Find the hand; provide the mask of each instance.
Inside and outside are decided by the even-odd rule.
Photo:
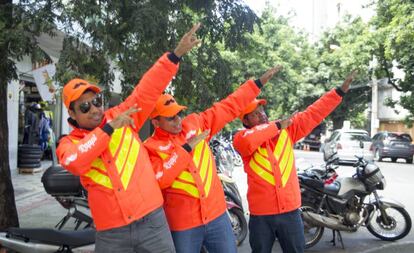
[[[190,51],[193,47],[201,43],[201,40],[197,38],[195,33],[199,28],[201,24],[197,23],[192,27],[190,31],[185,34],[184,35],[181,39],[174,51],[174,54],[179,57],[183,56],[185,54]]]
[[[187,142],[190,146],[193,150],[195,146],[201,141],[205,139],[209,136],[210,132],[210,130],[205,130],[205,131],[198,135],[191,137]]]
[[[352,71],[347,77],[341,86],[342,91],[346,93],[347,92],[348,92],[350,85],[355,77],[357,73],[357,70],[356,69]]]
[[[282,130],[283,129],[284,129],[290,126],[293,122],[292,118],[299,112],[297,111],[296,111],[289,116],[287,117],[281,117],[283,118],[279,120],[279,122]]]
[[[264,85],[273,77],[273,75],[277,74],[282,68],[281,64],[276,66],[266,71],[260,78],[260,82]]]
[[[137,105],[132,106],[132,107],[118,115],[116,118],[109,122],[108,123],[113,129],[117,129],[131,124],[132,128],[136,129],[133,118],[131,117],[130,116],[130,115],[138,112],[141,111],[141,108],[138,108]]]

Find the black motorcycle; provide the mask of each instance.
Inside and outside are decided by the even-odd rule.
[[[386,185],[385,179],[377,165],[368,162],[361,157],[357,157],[358,161],[354,165],[356,172],[352,177],[339,178],[330,183],[326,183],[326,177],[323,172],[315,173],[298,173],[299,177],[302,197],[302,214],[305,232],[306,248],[314,246],[321,238],[325,228],[333,229],[333,242],[335,245],[335,234],[338,238],[344,248],[340,231],[355,232],[362,226],[366,226],[369,232],[380,239],[388,241],[393,241],[398,240],[404,237],[410,232],[411,226],[411,219],[404,206],[396,201],[384,198],[378,195],[377,190],[383,190]]]

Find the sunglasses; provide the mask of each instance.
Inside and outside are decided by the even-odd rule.
[[[176,115],[169,117],[163,117],[168,121],[174,121],[177,117],[182,118],[184,114],[183,111],[178,112]]]
[[[102,107],[103,103],[103,99],[102,94],[97,94],[92,100],[83,102],[79,106],[79,110],[83,113],[85,114],[89,112],[91,108],[92,105],[98,108]]]

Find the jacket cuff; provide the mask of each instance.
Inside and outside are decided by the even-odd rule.
[[[110,123],[106,123],[102,128],[103,131],[109,135],[107,136],[111,136],[114,131],[113,127],[110,125],[108,124]]]
[[[175,64],[178,64],[180,62],[181,58],[176,55],[172,52],[169,52],[167,56],[169,60]]]
[[[346,94],[340,87],[336,87],[335,91],[336,91],[337,94],[341,97],[342,97]]]
[[[280,131],[281,129],[281,125],[280,121],[275,121],[276,126]]]
[[[261,83],[260,79],[257,79],[254,81],[258,88],[261,89],[263,86],[262,81]]]
[[[192,150],[191,146],[187,143],[186,143],[182,145],[182,149],[183,147],[189,154]]]

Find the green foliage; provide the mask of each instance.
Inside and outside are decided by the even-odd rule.
[[[314,85],[321,85],[325,91],[342,84],[347,75],[354,69],[358,69],[358,75],[351,87],[351,89],[344,99],[340,106],[332,113],[330,117],[333,121],[333,125],[334,129],[341,128],[345,119],[351,120],[357,118],[367,107],[370,97],[370,88],[366,85],[370,79],[368,66],[372,57],[372,53],[375,49],[376,45],[372,35],[369,30],[369,26],[359,18],[354,18],[347,16],[342,22],[332,29],[324,33],[321,39],[316,45],[317,55],[318,60],[314,62],[313,67],[316,74],[311,81]]]
[[[409,0],[377,0],[377,14],[372,21],[375,28],[375,35],[378,39],[379,47],[375,53],[380,64],[377,74],[380,77],[386,76],[390,79],[390,83],[398,90],[404,93],[398,103],[410,112],[406,119],[406,124],[411,125],[414,120],[414,31],[414,2]],[[405,73],[404,77],[400,78],[395,78],[392,70],[393,64]]]

